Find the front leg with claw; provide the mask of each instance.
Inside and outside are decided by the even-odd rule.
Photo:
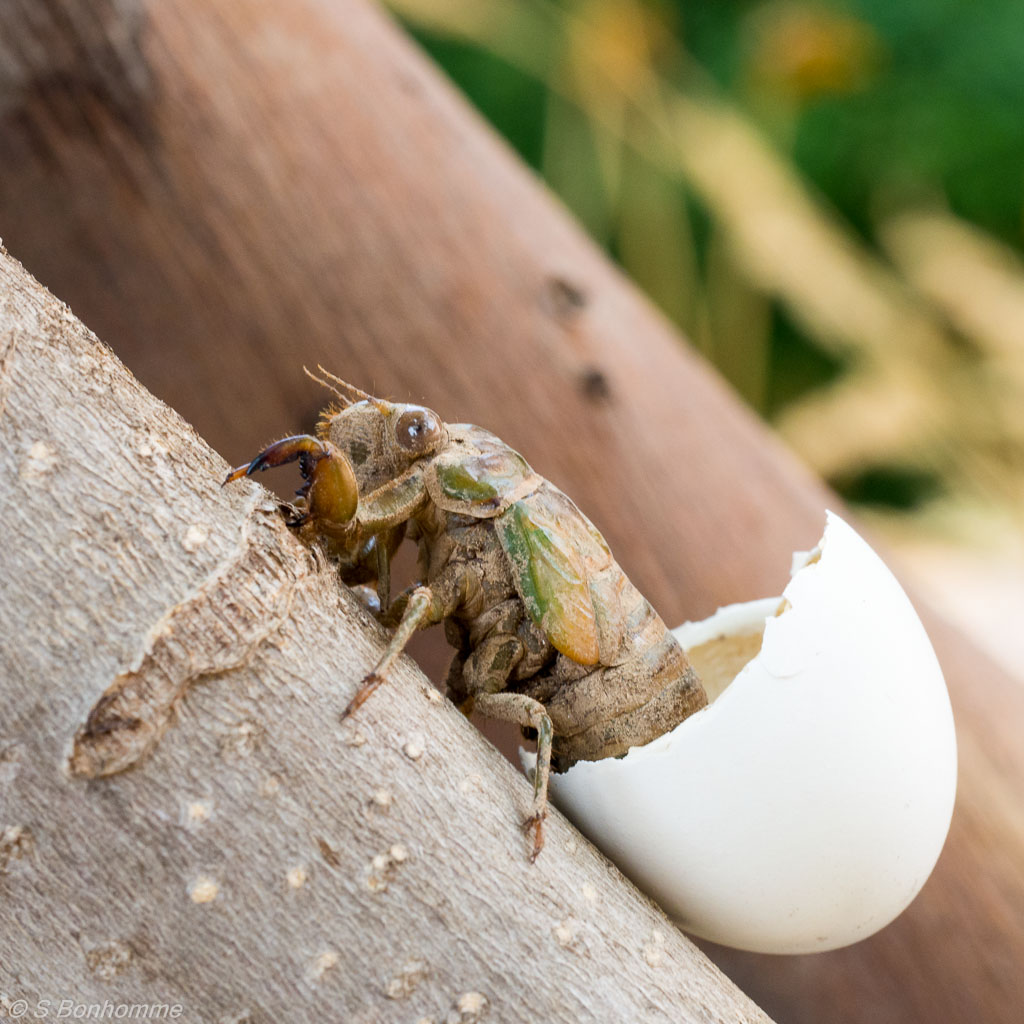
[[[326,540],[341,560],[342,577],[348,584],[375,581],[380,605],[378,616],[385,623],[398,626],[386,652],[374,671],[367,677],[341,717],[352,715],[385,678],[390,668],[416,630],[449,616],[463,596],[463,582],[459,574],[434,583],[434,588],[418,587],[404,594],[389,608],[390,558],[405,535],[407,525],[429,501],[423,470],[416,465],[366,495],[360,495],[354,469],[345,454],[330,442],[307,435],[297,435],[271,444],[248,464],[231,471],[224,483],[297,460],[305,483],[300,493],[306,498],[306,511],[299,525]]]
[[[309,435],[295,435],[274,443],[263,450],[250,462],[233,470],[226,478],[225,484],[262,471],[297,461],[304,483],[297,493],[302,500],[302,512],[289,520],[289,525],[298,529],[303,536],[322,540],[329,552],[338,558],[343,579],[350,584],[373,584],[374,598],[385,610],[388,604],[390,581],[390,558],[404,537],[404,527],[400,526],[382,531],[379,536],[367,530],[357,518],[359,499],[357,480],[348,458],[332,443]]]
[[[306,499],[306,510],[294,525],[305,525],[308,521],[319,532],[340,540],[346,540],[351,536],[358,505],[358,486],[352,466],[347,457],[331,443],[309,435],[297,435],[285,438],[265,448],[249,463],[233,470],[225,480],[226,484],[255,473],[297,461],[305,483],[297,493]]]

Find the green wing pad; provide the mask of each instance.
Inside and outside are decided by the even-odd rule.
[[[436,483],[435,501],[447,510],[487,516],[492,515],[509,501],[516,489],[533,473],[525,459],[493,435],[478,428],[471,428],[466,436],[435,460],[433,467]]]
[[[476,505],[493,503],[500,493],[492,476],[489,478],[486,472],[487,468],[482,459],[475,459],[470,464],[460,463],[438,467],[438,479],[443,493],[451,499],[462,502],[469,502]]]
[[[557,650],[580,664],[594,665],[616,650],[621,633],[617,577],[623,577],[600,534],[561,491],[546,482],[535,493],[515,503],[495,520],[500,541],[511,563],[520,594],[534,622],[541,627]]]

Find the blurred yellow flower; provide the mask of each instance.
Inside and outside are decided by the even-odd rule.
[[[634,96],[649,80],[660,53],[674,45],[672,29],[656,6],[636,0],[578,0],[576,6],[579,16],[568,23],[569,32],[568,61],[577,87],[593,101],[595,91],[605,93],[610,89],[627,96]],[[600,69],[600,77],[593,74],[595,67]]]
[[[772,0],[754,11],[747,20],[747,74],[753,86],[783,93],[802,101],[822,94],[855,92],[867,85],[877,70],[883,55],[882,43],[871,26],[846,14],[815,3],[797,2],[793,0]]]

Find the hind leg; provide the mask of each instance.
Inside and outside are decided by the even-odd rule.
[[[505,692],[480,694],[475,701],[476,710],[488,717],[510,722],[522,727],[537,730],[537,760],[534,776],[533,798],[529,814],[524,823],[524,830],[533,837],[531,856],[531,861],[535,861],[544,844],[543,822],[547,815],[547,793],[550,770],[553,731],[551,720],[544,708],[538,701],[520,694]]]
[[[516,616],[500,620],[498,630],[483,638],[465,659],[462,666],[463,683],[470,694],[469,704],[484,716],[536,730],[537,736],[537,761],[534,777],[534,791],[530,811],[524,823],[524,830],[532,836],[531,861],[535,861],[544,844],[543,822],[547,814],[547,789],[550,770],[553,730],[551,720],[541,702],[526,695],[505,691],[509,678],[528,652],[520,636],[502,630],[516,627]]]

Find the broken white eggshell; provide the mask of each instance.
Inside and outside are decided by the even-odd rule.
[[[726,945],[759,952],[803,953],[836,948],[869,936],[895,918],[917,894],[936,862],[949,828],[956,786],[956,745],[948,693],[932,647],[905,593],[877,555],[844,521],[830,512],[821,546],[806,556],[780,598],[726,607],[704,622],[687,624],[674,631],[705,683],[711,703],[664,736],[617,759],[581,763],[551,779],[551,795],[568,816],[687,931]]]

